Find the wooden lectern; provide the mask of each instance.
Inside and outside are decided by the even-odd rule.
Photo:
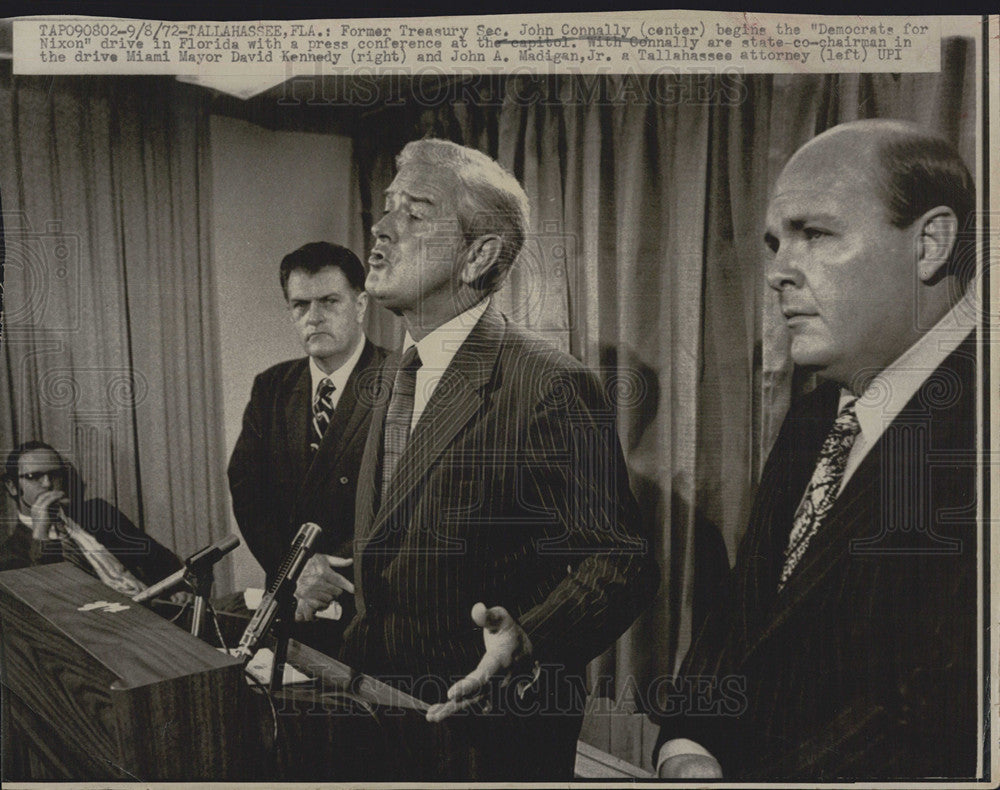
[[[6,781],[209,781],[230,780],[397,781],[462,779],[471,768],[462,761],[462,731],[469,725],[460,717],[432,727],[423,719],[427,704],[293,640],[289,647],[288,662],[313,680],[288,686],[268,702],[250,691],[241,663],[143,606],[135,604],[67,562],[0,573],[1,778]],[[610,756],[584,746],[582,776],[635,777],[643,773],[608,772]],[[232,645],[246,622],[220,613],[221,631]]]
[[[0,678],[2,682],[2,776],[3,780],[152,781],[252,778],[256,773],[255,755],[261,753],[258,721],[247,713],[253,706],[240,662],[196,638],[66,562],[0,573]]]

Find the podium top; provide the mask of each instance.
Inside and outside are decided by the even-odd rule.
[[[129,689],[243,663],[209,645],[102,583],[69,563],[63,562],[9,571],[0,573],[0,609],[4,614],[25,615],[24,607],[33,612],[52,629],[90,655],[118,680],[112,683],[113,689]]]

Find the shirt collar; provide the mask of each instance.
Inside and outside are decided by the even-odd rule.
[[[921,386],[943,362],[965,339],[974,327],[977,313],[969,298],[963,298],[935,325],[889,366],[875,377],[857,401],[855,408],[862,435],[871,444],[879,438],[885,429],[900,413]],[[841,390],[840,408],[854,396],[848,390]]]
[[[321,379],[329,378],[335,387],[335,392],[342,393],[346,387],[347,380],[354,369],[362,353],[365,343],[365,337],[363,333],[356,347],[349,358],[336,370],[329,374],[324,373],[317,364],[314,358],[309,357],[309,365],[312,385],[311,390],[314,398]]]
[[[487,298],[432,331],[419,341],[414,341],[407,329],[404,338],[402,348],[404,352],[415,343],[420,357],[422,370],[441,373],[445,371],[458,350],[486,311],[490,300]]]

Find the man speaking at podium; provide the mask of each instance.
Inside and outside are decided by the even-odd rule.
[[[528,228],[528,198],[513,176],[483,153],[439,139],[408,143],[397,159],[398,173],[386,194],[385,215],[376,224],[366,289],[372,298],[405,319],[403,352],[386,360],[359,477],[354,555],[357,615],[345,634],[344,660],[356,669],[395,684],[432,704],[428,716],[448,743],[433,769],[439,779],[571,779],[584,699],[582,676],[586,663],[607,648],[628,627],[655,592],[659,574],[643,537],[615,427],[615,415],[596,379],[579,362],[511,322],[489,301],[519,254]]]

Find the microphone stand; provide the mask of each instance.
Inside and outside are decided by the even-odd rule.
[[[190,630],[191,635],[200,638],[204,616],[209,600],[214,581],[214,565],[208,564],[203,567],[196,565],[189,566],[184,576],[184,580],[194,593],[195,597]]]
[[[132,600],[138,603],[143,603],[180,585],[185,585],[194,592],[195,598],[190,631],[195,637],[200,637],[205,611],[208,607],[212,588],[214,583],[214,566],[220,559],[239,545],[240,539],[230,535],[196,552],[185,560],[184,567],[157,583],[133,596]]]
[[[294,622],[296,603],[294,594],[283,594],[280,599],[276,618],[277,622],[274,629],[276,641],[270,680],[270,692],[274,694],[282,690],[284,669],[287,659],[288,647]]]

